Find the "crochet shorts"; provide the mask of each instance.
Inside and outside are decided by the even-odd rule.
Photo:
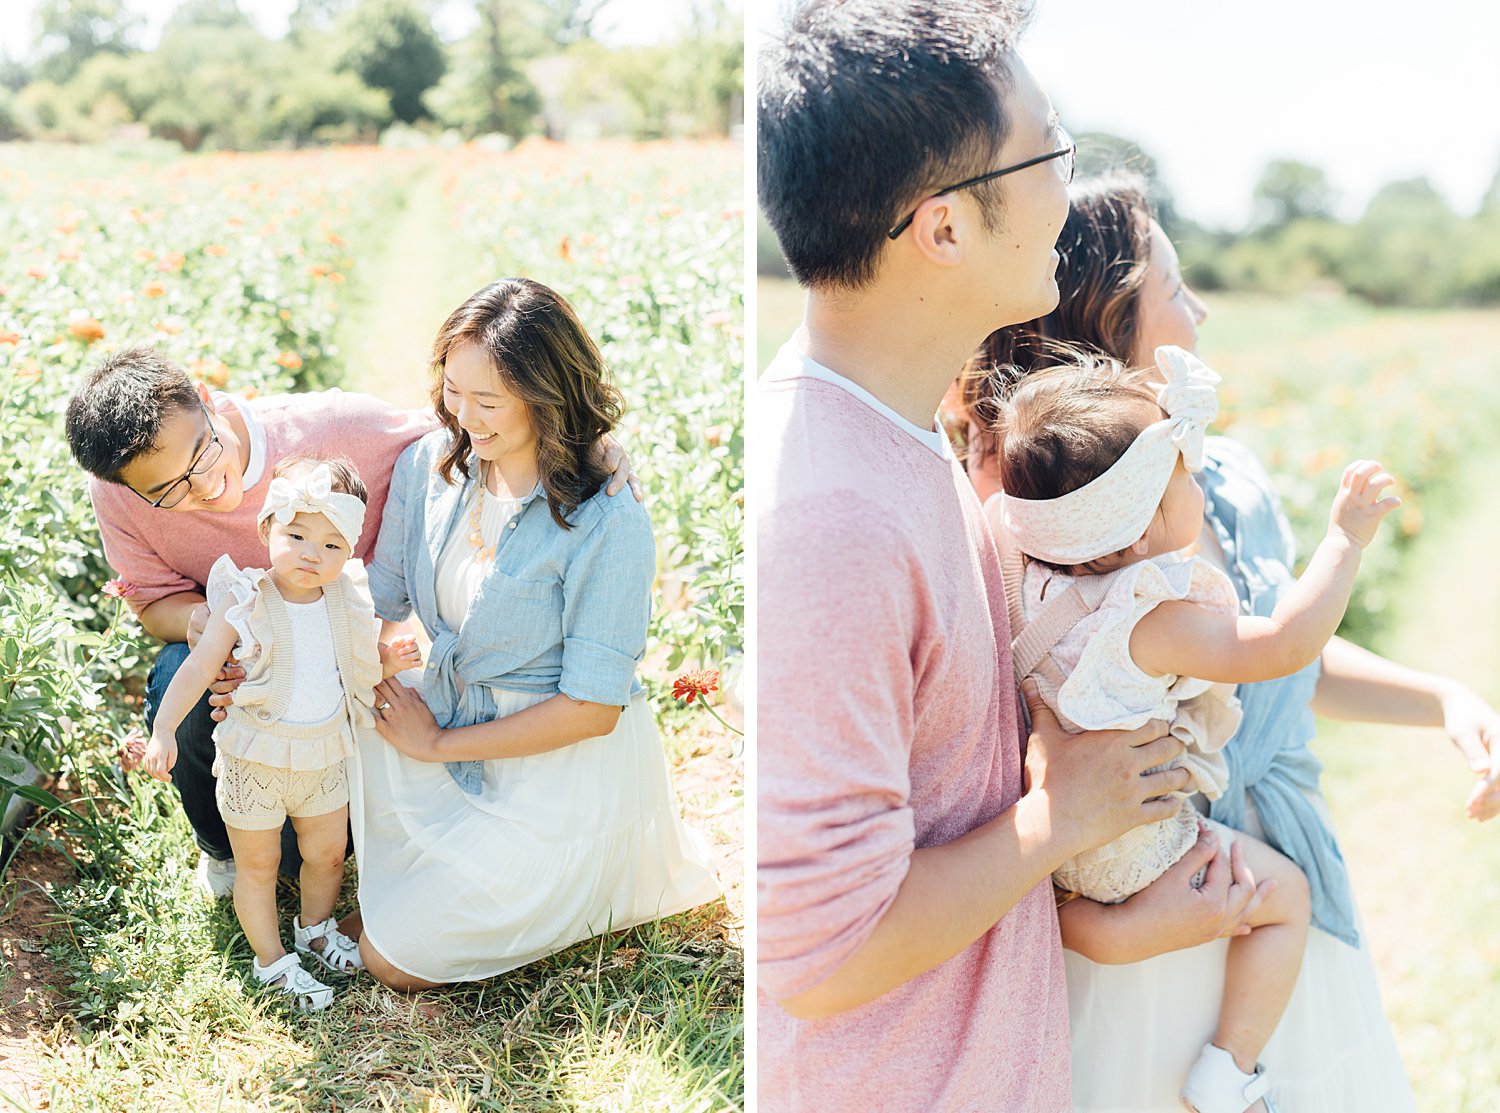
[[[349,791],[345,760],[316,770],[291,770],[252,762],[219,752],[212,768],[216,778],[215,798],[226,826],[242,830],[269,830],[281,827],[287,817],[314,817],[337,811],[349,803]]]

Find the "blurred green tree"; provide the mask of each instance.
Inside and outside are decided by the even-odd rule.
[[[1263,231],[1275,232],[1296,221],[1308,219],[1330,219],[1333,215],[1335,195],[1323,171],[1309,164],[1290,159],[1280,159],[1269,162],[1254,189],[1252,226]]]
[[[40,55],[35,72],[39,78],[61,84],[73,77],[89,57],[100,52],[127,54],[135,48],[135,37],[142,23],[141,17],[132,11],[125,0],[40,0],[35,17],[39,32],[36,42]]]
[[[353,72],[366,86],[387,91],[390,111],[399,120],[411,124],[426,114],[422,99],[427,90],[438,83],[448,66],[444,48],[433,30],[430,17],[410,0],[364,0],[338,18],[333,35],[341,43],[334,68]]]

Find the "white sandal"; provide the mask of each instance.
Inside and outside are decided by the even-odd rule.
[[[1268,1092],[1269,1084],[1263,1065],[1257,1064],[1253,1074],[1240,1071],[1230,1053],[1210,1043],[1206,1045],[1192,1068],[1180,1094],[1183,1107],[1191,1113],[1242,1113],[1258,1100],[1263,1100],[1268,1113],[1278,1113]]]
[[[313,1012],[325,1008],[333,1002],[334,990],[318,980],[301,966],[299,957],[295,952],[284,955],[267,967],[262,968],[257,959],[252,959],[252,971],[256,979],[262,984],[280,991],[292,997],[296,1008],[306,1012]]]
[[[324,922],[305,928],[301,926],[300,917],[293,918],[295,952],[311,956],[327,969],[336,973],[348,975],[365,968],[358,942],[349,938],[340,931],[334,918],[330,916]],[[326,941],[323,949],[314,949],[311,944],[320,937]]]

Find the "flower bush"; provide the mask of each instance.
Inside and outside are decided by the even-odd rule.
[[[740,146],[732,143],[665,143],[646,146],[605,142],[576,147],[532,140],[507,153],[470,148],[455,153],[444,170],[453,224],[481,250],[493,275],[526,275],[562,291],[599,344],[628,404],[620,434],[644,482],[658,543],[659,594],[647,662],[664,661],[661,672],[672,672],[685,662],[722,663],[743,652],[743,202]],[[653,670],[647,670],[657,692],[663,690]]]

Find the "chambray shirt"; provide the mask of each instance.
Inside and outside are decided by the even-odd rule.
[[[564,694],[578,700],[623,707],[644,691],[634,675],[644,654],[655,570],[655,545],[647,511],[626,493],[612,499],[601,489],[569,515],[570,530],[556,524],[539,485],[503,531],[493,562],[458,631],[450,629],[437,612],[435,565],[445,541],[470,504],[479,468],[471,454],[467,482],[448,485],[435,468],[450,443],[448,431],[438,428],[409,446],[396,461],[368,579],[377,614],[388,621],[403,621],[414,611],[433,643],[424,674],[423,696],[441,728],[449,729],[493,720],[497,713],[490,689]],[[448,762],[449,771],[466,793],[477,795],[482,784],[482,761]]]
[[[1309,705],[1320,674],[1319,660],[1285,678],[1237,686],[1244,720],[1224,750],[1229,768],[1229,789],[1208,807],[1211,818],[1239,830],[1245,826],[1247,797],[1254,805],[1267,841],[1295,862],[1305,872],[1311,888],[1313,925],[1353,946],[1359,946],[1348,873],[1333,834],[1310,802],[1309,795],[1318,796],[1322,765],[1308,747],[1316,732],[1315,719]],[[1219,541],[1244,614],[1268,616],[1292,582],[1295,553],[1291,530],[1269,477],[1247,447],[1224,437],[1207,438],[1206,461],[1198,480],[1205,490],[1205,517]]]

